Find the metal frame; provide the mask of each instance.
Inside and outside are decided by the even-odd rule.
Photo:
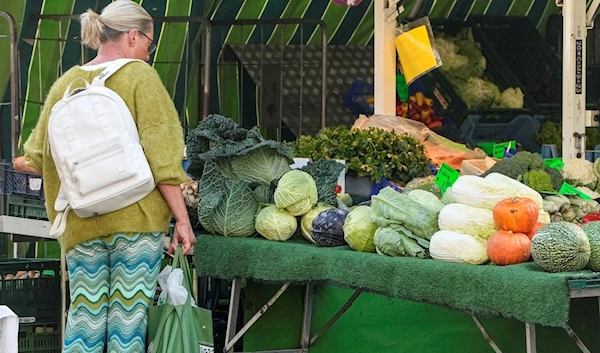
[[[321,54],[322,58],[321,65],[321,128],[327,127],[327,72],[328,62],[327,58],[328,48],[328,33],[326,25],[324,21],[320,19],[288,18],[273,19],[247,19],[225,20],[211,20],[210,22],[215,28],[219,26],[261,26],[261,31],[263,30],[262,26],[275,25],[299,25],[301,36],[303,32],[303,25],[313,24],[321,28]],[[302,130],[302,90],[301,88],[300,107],[300,134]],[[238,121],[242,121],[243,117],[242,108],[239,112]],[[300,63],[301,70],[303,70],[303,58],[301,54]],[[244,94],[242,86],[241,91],[240,101],[243,101]],[[280,89],[280,104],[283,104],[282,94]],[[281,133],[281,128],[282,120],[280,115],[280,127],[278,133]],[[279,44],[283,47],[283,43]],[[282,55],[281,60],[284,60]],[[217,67],[220,65],[217,62]]]
[[[10,49],[10,55],[11,59],[10,63],[11,67],[10,89],[11,93],[11,136],[13,137],[11,147],[11,154],[13,158],[18,156],[18,138],[20,131],[20,114],[19,103],[20,89],[18,55],[18,42],[17,25],[13,16],[6,12],[0,12],[0,17],[4,18],[8,21],[9,25]]]
[[[309,348],[313,346],[339,319],[352,305],[362,292],[362,290],[356,290],[354,293],[336,314],[316,333],[311,338],[311,324],[314,293],[314,283],[305,283],[304,305],[303,312],[300,344],[299,348],[254,352],[234,352],[234,346],[242,337],[256,322],[281,296],[290,286],[292,282],[285,282],[267,303],[237,332],[237,320],[239,312],[242,278],[237,277],[233,279],[229,307],[229,311],[225,342],[224,353],[308,353]]]
[[[273,297],[237,332],[242,282],[242,278],[237,277],[233,279],[229,307],[229,313],[226,333],[224,353],[308,353],[309,348],[313,346],[338,320],[347,311],[362,292],[360,289],[356,290],[338,312],[314,335],[310,337],[313,303],[314,283],[304,283],[305,289],[300,348],[253,352],[242,351],[238,352],[234,351],[234,346],[242,337],[256,322],[281,296],[289,287],[292,282],[285,282]],[[597,297],[600,305],[600,286],[591,288],[570,288],[570,299]],[[525,323],[526,343],[526,353],[537,353],[536,330],[536,324]],[[494,341],[484,326],[475,314],[471,314],[472,319],[488,343],[495,353],[502,353],[502,351]],[[592,353],[585,345],[569,325],[564,325],[564,329],[573,340],[582,353]]]

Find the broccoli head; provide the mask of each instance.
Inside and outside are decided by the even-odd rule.
[[[544,191],[549,191],[551,192],[556,190],[553,187],[552,181],[550,175],[546,172],[542,170],[533,170],[524,174],[522,178],[522,182],[526,185],[535,190],[539,192]]]
[[[544,171],[550,176],[552,184],[553,189],[556,190],[560,190],[564,182],[564,180],[560,171],[556,169],[548,167],[545,167]]]
[[[491,173],[497,173],[502,174],[516,180],[517,179],[528,171],[529,163],[529,159],[525,158],[516,158],[515,157],[511,158],[503,159],[499,161],[481,176],[484,177]]]

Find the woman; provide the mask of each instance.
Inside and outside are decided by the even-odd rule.
[[[65,336],[63,353],[103,353],[140,353],[145,351],[147,324],[147,308],[154,296],[163,251],[163,240],[173,214],[176,221],[172,251],[181,243],[186,253],[196,243],[179,185],[188,179],[181,165],[183,147],[183,135],[177,112],[156,71],[145,62],[133,62],[123,67],[106,81],[106,85],[122,97],[133,115],[139,132],[140,140],[152,171],[157,188],[142,200],[119,211],[90,218],[79,218],[73,212],[69,213],[66,230],[59,240],[65,252],[69,272],[71,300]],[[53,206],[59,190],[60,182],[48,145],[47,126],[51,108],[60,100],[67,86],[77,78],[82,78],[89,82],[114,60],[124,58],[147,60],[156,48],[153,38],[153,19],[141,6],[130,0],[117,0],[105,7],[100,16],[90,9],[81,16],[81,36],[83,44],[98,50],[96,58],[84,65],[72,68],[55,82],[48,95],[37,126],[24,146],[26,154],[14,161],[15,169],[43,175],[48,214],[52,222],[57,214]]]

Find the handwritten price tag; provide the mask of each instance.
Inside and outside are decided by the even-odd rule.
[[[569,184],[565,182],[561,187],[559,191],[559,194],[568,195],[576,195],[580,197],[585,200],[591,200],[592,198],[586,194]]]
[[[544,160],[546,166],[547,166],[551,168],[559,170],[559,171],[563,169],[564,164],[563,160],[560,158],[550,158]]]
[[[495,144],[493,150],[493,157],[496,158],[503,158],[504,156],[505,151],[512,149],[516,149],[516,141],[510,141],[508,142],[501,143],[499,144]]]
[[[445,163],[442,164],[436,176],[435,183],[439,186],[442,193],[445,193],[447,189],[453,185],[460,175],[460,172],[454,169]]]

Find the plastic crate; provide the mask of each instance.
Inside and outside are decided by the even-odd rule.
[[[514,140],[525,149],[534,152],[539,152],[539,146],[535,140],[535,134],[540,128],[540,123],[533,116],[524,114],[519,114],[515,116],[497,116],[495,121],[488,117],[477,115],[469,115],[461,127],[461,131],[465,136],[466,141],[469,146],[474,147],[479,143],[486,142],[496,142],[500,143]]]
[[[15,217],[37,219],[44,220],[48,219],[44,200],[27,197],[16,195],[8,195],[7,198],[7,215]]]
[[[345,106],[356,116],[363,114],[370,116],[374,114],[374,109],[372,105],[367,101],[367,97],[374,95],[374,88],[373,84],[360,80],[355,80],[352,84],[351,88],[344,97],[343,101]]]
[[[43,183],[42,178],[38,175],[17,171],[13,169],[12,164],[6,163],[0,163],[0,194],[11,195],[22,195],[40,199],[44,199]]]
[[[56,324],[42,325],[20,325],[18,336],[18,353],[60,353],[62,348],[61,342],[60,323],[54,323]]]
[[[413,95],[417,92],[421,92],[428,98],[433,99],[434,103],[433,107],[437,114],[444,117],[444,122],[450,121],[460,127],[468,115],[477,114],[477,110],[470,110],[459,94],[446,77],[442,70],[437,69],[422,77],[409,86],[409,94]],[[474,40],[481,45],[481,50],[486,60],[486,68],[483,77],[498,86],[500,91],[521,86],[517,79],[500,59],[496,50],[486,39],[474,23],[456,19],[430,19],[434,35],[442,33],[449,36],[454,36],[466,28],[472,28]],[[533,101],[525,94],[524,101],[524,110],[532,106]],[[501,112],[513,112],[517,110],[491,108],[484,111]]]
[[[5,259],[0,261],[0,305],[6,305],[18,315],[22,324],[33,323],[50,323],[60,321],[60,309],[61,305],[60,294],[61,279],[60,274],[60,260],[18,259]],[[27,272],[27,278],[19,279],[6,279],[8,275],[14,275]],[[39,274],[39,278],[32,278],[35,274]]]
[[[478,16],[470,18],[490,45],[494,47],[499,57],[517,79],[526,97],[531,98],[534,104],[533,108],[540,111],[560,109],[562,93],[562,66],[560,60],[527,17],[501,17]]]

